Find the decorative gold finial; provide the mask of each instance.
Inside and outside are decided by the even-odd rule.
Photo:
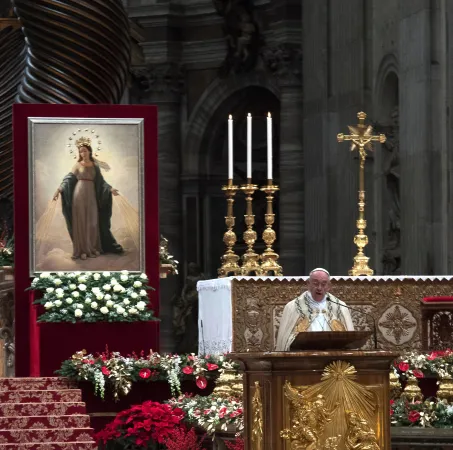
[[[79,148],[86,146],[91,146],[91,140],[89,137],[85,137],[83,136],[76,140],[75,145]]]
[[[364,231],[367,225],[365,218],[365,191],[364,172],[366,157],[366,151],[373,151],[372,142],[377,142],[384,143],[387,137],[383,134],[373,135],[373,126],[364,124],[367,116],[365,112],[359,112],[357,115],[359,122],[356,126],[348,126],[350,134],[346,135],[341,133],[337,135],[338,142],[351,141],[351,151],[358,150],[360,159],[359,172],[359,185],[358,200],[359,217],[356,223],[358,232],[354,238],[354,242],[358,249],[358,253],[354,258],[354,266],[348,273],[352,276],[371,276],[374,272],[368,265],[369,257],[365,256],[364,249],[368,243],[368,238]]]

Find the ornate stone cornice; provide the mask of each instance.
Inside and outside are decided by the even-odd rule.
[[[302,49],[300,45],[292,44],[282,44],[272,47],[265,47],[262,51],[261,55],[265,65],[270,72],[277,78],[280,85],[292,85],[296,86],[302,84]]]
[[[184,67],[177,63],[168,62],[170,63],[149,64],[145,66],[136,66],[131,69],[133,75],[140,86],[140,90],[144,93],[162,93],[181,94],[184,88],[185,74]]]

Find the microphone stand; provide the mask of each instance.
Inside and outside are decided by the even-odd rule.
[[[329,294],[326,295],[326,300],[341,307],[345,307],[352,311],[354,311],[362,314],[370,318],[371,318],[373,324],[374,346],[375,350],[378,350],[377,331],[376,321],[372,315],[356,308],[351,307],[345,304],[342,304],[331,299]]]

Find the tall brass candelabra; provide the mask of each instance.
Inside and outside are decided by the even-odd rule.
[[[235,219],[233,211],[234,198],[240,187],[233,185],[233,181],[229,178],[228,184],[222,187],[223,190],[227,199],[227,213],[225,219],[227,230],[224,234],[223,241],[225,244],[227,249],[225,253],[221,258],[222,264],[218,271],[219,277],[224,277],[232,275],[237,275],[241,274],[241,269],[238,264],[239,256],[235,254],[233,249],[237,239],[235,232],[233,230],[235,223]]]
[[[266,228],[263,233],[262,238],[266,245],[266,248],[261,256],[261,268],[262,274],[267,275],[282,276],[282,268],[278,263],[279,255],[273,250],[272,246],[276,239],[276,233],[273,227],[275,216],[273,212],[273,202],[274,194],[279,190],[278,186],[274,185],[272,180],[268,180],[268,184],[260,189],[266,193],[267,205],[265,217]]]
[[[257,238],[257,234],[253,227],[255,222],[252,207],[253,195],[259,186],[252,184],[252,179],[248,178],[247,184],[241,186],[241,190],[246,194],[246,206],[245,223],[247,228],[243,235],[244,241],[248,247],[242,258],[243,262],[242,267],[242,275],[254,275],[258,276],[262,273],[259,260],[260,256],[254,252],[254,245]]]

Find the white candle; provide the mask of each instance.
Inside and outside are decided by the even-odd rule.
[[[251,179],[252,177],[252,117],[250,113],[248,113],[247,120],[247,179]]]
[[[229,115],[228,124],[228,179],[231,180],[233,179],[233,120],[232,115]]]
[[[272,160],[272,121],[271,114],[269,111],[267,119],[267,176],[268,180],[272,180],[273,176],[272,171],[273,173]]]

